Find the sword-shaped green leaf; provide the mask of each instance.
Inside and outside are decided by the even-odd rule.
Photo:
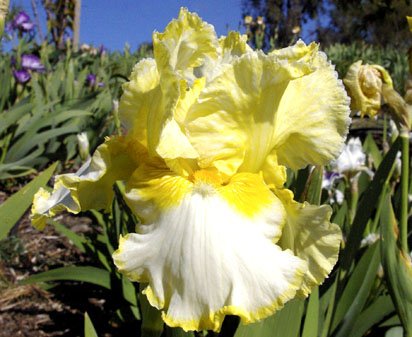
[[[45,186],[53,174],[57,165],[57,161],[32,181],[25,186],[19,191],[13,195],[2,204],[0,206],[0,240],[5,238],[10,230],[17,222],[26,211],[32,202],[34,194],[41,188]]]
[[[84,336],[87,337],[98,337],[97,333],[89,316],[87,313],[88,312],[85,312],[84,319]]]
[[[398,228],[389,194],[387,194],[381,213],[380,223],[382,236],[381,244],[382,254],[382,263],[389,291],[402,324],[404,328],[404,336],[412,337],[412,266],[410,257],[405,256],[397,244],[398,232]]]

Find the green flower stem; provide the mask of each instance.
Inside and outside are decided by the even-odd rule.
[[[402,142],[402,155],[401,178],[401,205],[400,228],[400,235],[401,247],[404,253],[409,253],[408,246],[407,238],[408,232],[408,194],[409,164],[409,130],[402,128],[400,135]]]

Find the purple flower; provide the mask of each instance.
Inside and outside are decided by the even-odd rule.
[[[30,31],[33,29],[34,25],[30,20],[30,18],[28,14],[23,11],[22,11],[15,15],[15,16],[12,23],[14,29],[18,29],[22,31]]]
[[[87,84],[91,87],[95,86],[97,78],[95,74],[90,73],[90,74],[87,75],[86,80]]]
[[[31,54],[23,54],[21,58],[21,66],[25,69],[37,71],[44,71],[45,69],[44,65],[41,63],[40,58],[35,55]]]
[[[21,25],[22,30],[27,32],[33,30],[34,27],[34,23],[30,22],[26,22]]]
[[[17,82],[23,84],[27,82],[31,79],[31,77],[30,73],[26,70],[24,69],[20,69],[22,70],[13,70],[13,75]]]
[[[104,45],[103,44],[101,45],[100,46],[98,50],[99,55],[104,56],[106,53],[106,49]]]
[[[13,24],[17,27],[24,23],[29,22],[30,20],[30,18],[28,14],[23,11],[20,11],[20,12],[16,14],[13,20]]]

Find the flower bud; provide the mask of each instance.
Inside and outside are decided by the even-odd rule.
[[[83,161],[88,159],[90,155],[89,146],[89,142],[88,137],[86,132],[81,132],[83,133],[77,134],[78,147],[80,156]]]
[[[344,82],[351,99],[351,108],[356,111],[360,111],[362,117],[367,114],[370,117],[374,117],[381,107],[382,95],[382,88],[383,84],[389,85],[392,89],[392,80],[390,76],[383,67],[376,65],[362,65],[362,61],[358,61],[351,65],[345,77]]]
[[[252,16],[248,15],[244,17],[244,23],[245,25],[249,25],[252,24],[253,20]]]

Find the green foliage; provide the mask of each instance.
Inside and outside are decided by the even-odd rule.
[[[33,199],[34,194],[40,189],[38,188],[44,187],[50,179],[56,169],[57,163],[55,163],[40,175],[0,205],[0,217],[1,221],[0,226],[0,240],[4,239],[12,228],[23,215],[31,204]]]
[[[89,316],[86,311],[84,318],[84,337],[96,337],[98,336],[91,320]]]
[[[30,43],[20,43],[17,52],[17,62],[22,53],[38,53],[46,69],[44,73],[32,73],[30,82],[21,85],[14,79],[11,69],[11,54],[0,54],[0,131],[0,181],[5,179],[26,176],[46,166],[50,161],[59,160],[67,162],[76,158],[78,154],[76,134],[87,131],[92,150],[102,142],[105,136],[117,133],[113,105],[113,101],[119,99],[121,92],[121,84],[125,82],[134,64],[150,50],[142,49],[132,55],[127,47],[123,53],[103,53],[96,55],[97,51],[73,53],[69,50],[65,53],[56,51],[49,45],[44,44],[36,51],[31,50],[34,46]],[[89,74],[97,75],[95,83],[91,83],[86,79]]]
[[[298,337],[300,330],[301,320],[304,308],[304,302],[299,299],[295,299],[288,302],[282,310],[275,315],[269,317],[263,321],[245,326],[240,325],[236,332],[235,337],[252,337],[256,336],[265,337]]]
[[[347,270],[349,269],[358,250],[368,222],[376,208],[385,183],[392,173],[393,168],[400,145],[400,139],[398,139],[391,148],[384,158],[375,175],[373,180],[368,187],[361,199],[347,239],[346,246],[341,259],[342,267]]]
[[[397,236],[397,223],[390,198],[389,193],[385,193],[382,197],[383,199],[381,221],[381,225],[382,239],[381,244],[383,257],[382,261],[389,290],[405,332],[405,336],[412,336],[412,267],[411,258],[404,253],[396,244]]]

